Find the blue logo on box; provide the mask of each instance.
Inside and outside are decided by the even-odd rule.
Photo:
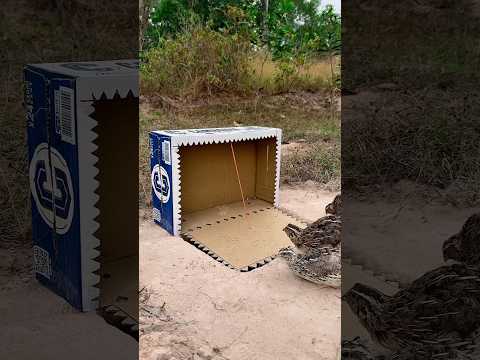
[[[73,185],[69,169],[65,160],[59,152],[54,147],[49,147],[47,143],[40,143],[35,150],[30,165],[30,186],[34,201],[41,216],[45,223],[59,234],[65,234],[69,229],[72,222],[74,210]]]
[[[170,185],[169,177],[167,171],[161,166],[157,164],[154,167],[151,176],[152,186],[154,190],[156,196],[162,203],[166,203],[169,201],[171,192]]]

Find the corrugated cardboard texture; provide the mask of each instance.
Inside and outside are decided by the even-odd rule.
[[[230,143],[212,144],[180,147],[181,195],[181,206],[183,215],[193,212],[208,209],[220,205],[241,201],[242,199]],[[275,139],[268,139],[234,142],[233,146],[244,196],[247,199],[261,198],[273,203],[274,199],[276,159],[276,144]]]
[[[274,201],[275,190],[276,162],[276,139],[273,138],[269,139],[265,139],[256,142],[256,197],[263,200],[273,203]]]
[[[304,227],[304,224],[274,208],[270,203],[259,200],[250,201],[245,212],[242,202],[219,206],[215,208],[197,212],[185,216],[185,221],[182,227],[183,233],[206,246],[212,251],[239,270],[249,265],[253,265],[266,258],[276,255],[281,248],[293,245],[282,229],[289,223]]]
[[[99,170],[97,177],[99,184],[97,192],[99,196],[97,207],[100,212],[97,218],[99,228],[96,234],[101,244],[101,255],[104,261],[110,261],[127,256],[138,255],[138,117],[138,98],[128,98],[124,99],[100,100],[94,104],[95,110],[93,117],[99,122],[95,130],[99,137],[94,141],[98,146],[96,153],[99,159],[97,166]]]
[[[191,213],[185,214],[182,219],[182,232],[184,233],[191,232],[199,226],[202,227],[209,224],[219,223],[222,221],[228,220],[232,217],[241,217],[246,216],[246,213],[253,214],[255,210],[257,213],[261,209],[269,209],[274,208],[272,204],[262,200],[254,199],[246,201],[246,209],[245,211],[242,201],[239,202],[221,205],[208,209]]]
[[[98,148],[95,153],[99,160],[96,166],[99,170],[97,177],[99,184],[97,192],[99,198],[97,205],[99,212],[97,219],[99,227],[95,235],[100,241],[100,307],[116,304],[122,309],[130,303],[135,304],[138,317],[138,196],[138,98],[130,97],[123,99],[116,97],[112,99],[100,99],[94,104],[95,112],[91,116],[99,122],[95,130],[99,137],[95,141]],[[116,302],[117,297],[125,293],[126,289],[135,289],[135,292],[129,292],[128,301]],[[109,279],[105,278],[105,274],[110,275]]]

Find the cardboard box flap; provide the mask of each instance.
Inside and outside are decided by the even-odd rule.
[[[223,205],[185,215],[182,227],[184,231],[182,235],[202,250],[225,264],[239,270],[257,267],[267,259],[275,257],[281,248],[293,245],[288,236],[284,233],[283,228],[290,223],[303,227],[304,224],[274,207],[269,203],[258,199],[249,201],[245,210],[241,202]]]
[[[125,75],[134,75],[138,74],[139,68],[139,60],[115,60],[113,61],[101,61],[56,63],[27,64],[29,67],[44,70],[55,74],[71,76],[75,78],[84,77],[99,77]]]
[[[281,133],[281,129],[257,126],[244,126],[240,127],[215,128],[193,129],[187,129],[169,130],[153,131],[153,133],[160,135],[164,135],[178,140],[178,145],[188,145],[214,143],[229,141],[236,141],[254,139],[258,139],[268,137],[275,137]]]

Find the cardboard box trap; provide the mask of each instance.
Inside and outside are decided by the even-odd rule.
[[[138,338],[138,69],[138,61],[39,64],[28,65],[25,70],[25,101],[27,110],[30,183],[32,198],[32,229],[36,278],[81,311],[98,310],[108,321]]]
[[[278,209],[281,129],[258,127],[236,127],[233,128],[157,131],[151,133],[151,152],[153,213],[154,221],[171,233],[180,236],[225,265],[238,270],[247,271],[258,267],[272,260],[281,248],[292,244],[282,229],[289,223],[301,225],[299,221]]]

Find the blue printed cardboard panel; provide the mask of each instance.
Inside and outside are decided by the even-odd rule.
[[[150,137],[151,177],[152,189],[152,195],[153,215],[154,221],[171,234],[174,234],[173,202],[178,200],[173,199],[172,185],[174,186],[172,179],[172,152],[171,139],[169,136],[161,135],[151,132]]]
[[[78,181],[78,157],[76,139],[75,88],[75,80],[67,76],[62,79],[47,71],[34,67],[26,67],[25,72],[25,102],[27,110],[29,167],[29,174],[32,210],[32,232],[34,248],[34,269],[38,280],[43,284],[64,298],[78,309],[82,309],[81,260]]]

